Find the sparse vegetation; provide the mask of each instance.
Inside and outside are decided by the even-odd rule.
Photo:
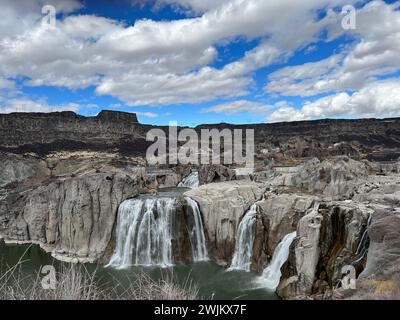
[[[39,272],[36,274],[25,274],[22,267],[25,262],[22,256],[18,262],[12,266],[6,266],[0,260],[0,300],[194,300],[198,298],[198,287],[188,279],[181,286],[173,275],[168,274],[158,281],[153,279],[145,273],[140,273],[133,279],[128,279],[123,284],[115,278],[112,282],[102,283],[97,275],[97,270],[90,272],[84,265],[66,264],[62,264],[56,274],[56,282],[55,289],[47,289],[43,288],[42,283],[43,276]]]

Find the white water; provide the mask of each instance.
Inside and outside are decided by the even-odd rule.
[[[117,239],[116,248],[108,266],[123,268],[134,265],[143,265],[148,266],[153,265],[168,266],[172,265],[172,222],[173,214],[176,210],[176,199],[172,198],[159,198],[157,199],[133,199],[125,201],[120,205],[118,213],[117,230]]]
[[[207,251],[204,230],[200,210],[196,201],[188,197],[186,197],[187,204],[191,209],[193,216],[193,226],[189,230],[190,239],[192,247],[192,251],[193,261],[197,262],[200,261],[204,261],[208,260],[208,255]]]
[[[234,169],[236,175],[239,176],[244,176],[252,174],[255,172],[255,168],[249,168],[245,167],[247,168],[238,168]]]
[[[273,255],[271,262],[264,270],[262,275],[260,279],[260,283],[261,283],[263,287],[271,291],[275,291],[279,284],[282,273],[281,274],[281,269],[285,262],[288,260],[290,247],[293,241],[297,235],[296,231],[285,236],[281,242],[277,246]]]
[[[355,256],[353,259],[353,264],[357,263],[363,260],[368,249],[370,238],[369,240],[368,228],[371,224],[372,220],[372,214],[370,214],[368,219],[367,226],[360,240],[360,242],[358,246],[356,251]]]
[[[192,172],[189,176],[184,179],[183,179],[181,183],[179,183],[178,187],[184,187],[193,189],[199,187],[199,176],[198,172]]]
[[[250,271],[251,261],[253,253],[253,248],[255,233],[255,226],[257,211],[257,206],[255,203],[245,215],[239,225],[234,254],[231,265],[228,271],[239,270]]]

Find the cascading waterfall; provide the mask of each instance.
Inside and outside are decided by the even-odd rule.
[[[173,198],[158,198],[156,199],[133,199],[125,201],[121,204],[118,211],[117,232],[117,239],[116,248],[108,266],[123,268],[133,265],[142,265],[146,266],[155,265],[168,266],[172,265],[172,230],[173,214],[176,210],[177,200]]]
[[[184,179],[183,179],[181,183],[179,183],[178,187],[184,187],[193,189],[199,187],[199,176],[198,172],[192,172],[189,176]]]
[[[200,210],[196,201],[188,197],[185,198],[189,208],[191,209],[193,220],[192,226],[189,230],[190,239],[192,247],[192,251],[193,261],[197,262],[200,261],[204,261],[208,260],[208,253],[207,253],[205,237],[202,219]]]
[[[279,284],[282,273],[281,274],[281,269],[285,262],[288,260],[290,247],[297,235],[296,231],[285,236],[281,242],[279,243],[274,252],[273,257],[270,264],[265,268],[261,277],[262,286],[269,290],[275,291]]]
[[[359,244],[354,257],[353,260],[352,264],[354,264],[358,263],[363,260],[367,251],[369,246],[370,240],[368,232],[368,228],[371,224],[372,220],[372,215],[371,213],[368,219],[367,226],[362,236]]]
[[[172,240],[174,235],[173,224],[173,220],[177,211],[178,203],[177,198],[160,197],[156,198],[145,199],[141,198],[124,201],[119,208],[116,232],[117,236],[115,252],[107,266],[119,268],[126,268],[133,265],[144,266],[169,266],[173,265]],[[208,260],[204,230],[200,211],[197,202],[189,198],[185,198],[190,210],[188,229],[192,250],[193,261],[195,262]]]
[[[245,215],[239,225],[237,240],[236,238],[235,250],[231,265],[228,271],[239,270],[250,271],[251,261],[253,253],[253,247],[255,235],[255,226],[257,211],[257,206],[255,203]]]

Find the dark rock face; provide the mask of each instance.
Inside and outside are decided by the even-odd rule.
[[[95,117],[84,117],[71,112],[47,113],[24,113],[0,114],[0,150],[19,153],[34,152],[41,155],[45,155],[52,151],[99,150],[105,151],[115,149],[124,155],[145,155],[147,148],[152,143],[146,142],[146,133],[151,129],[156,128],[167,131],[167,127],[156,127],[139,124],[135,114],[112,111],[102,111]],[[256,149],[269,148],[273,146],[281,148],[278,156],[290,159],[301,157],[312,157],[325,158],[330,156],[345,155],[357,158],[369,158],[373,155],[374,159],[395,160],[400,157],[400,119],[333,120],[304,121],[288,123],[245,125],[234,125],[226,124],[199,126],[196,130],[215,128],[221,130],[226,128],[231,129],[254,129]]]
[[[199,181],[201,185],[211,183],[215,183],[228,181],[235,180],[236,176],[234,170],[232,170],[222,165],[204,165],[199,167]]]
[[[22,113],[0,114],[0,145],[3,150],[21,153],[28,152],[34,152],[40,154],[46,154],[52,151],[67,150],[105,150],[110,149],[114,146],[120,147],[123,152],[130,148],[132,153],[137,152],[142,153],[147,147],[143,138],[143,131],[146,127],[139,124],[135,114],[110,111],[101,111],[97,117],[84,117],[71,112],[45,113]]]

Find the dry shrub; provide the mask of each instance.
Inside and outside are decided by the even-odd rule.
[[[195,300],[198,296],[198,287],[187,278],[184,284],[180,285],[177,279],[172,275],[163,276],[161,280],[154,280],[144,273],[140,273],[132,280],[128,278],[124,284],[117,280],[99,285],[96,277],[97,271],[89,272],[84,265],[68,264],[62,264],[59,271],[56,274],[56,284],[55,289],[44,289],[42,285],[42,276],[39,272],[36,274],[25,274],[22,269],[24,261],[22,256],[18,262],[13,266],[7,266],[4,271],[0,273],[0,300]],[[0,263],[0,272],[4,267],[4,263]]]

